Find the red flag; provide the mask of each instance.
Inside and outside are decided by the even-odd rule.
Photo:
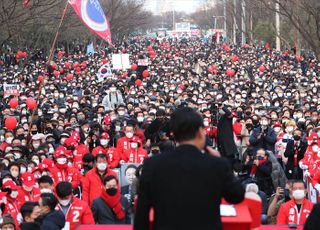
[[[110,44],[112,44],[110,27],[107,19],[100,4],[99,0],[69,0],[69,2],[73,8],[74,10],[87,27],[98,35],[104,40],[108,42]]]
[[[23,6],[24,8],[28,8],[29,6],[29,4],[30,0],[24,0],[23,2]]]

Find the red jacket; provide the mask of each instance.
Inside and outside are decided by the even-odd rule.
[[[106,153],[107,153],[108,158],[107,162],[108,160],[108,167],[112,169],[118,167],[120,160],[119,153],[118,155],[117,148],[112,147],[108,148],[104,148],[102,146],[98,146],[93,149],[93,151],[98,148],[103,148],[105,152]]]
[[[73,152],[73,166],[79,170],[80,170],[84,167],[81,166],[83,166],[82,159],[85,154],[90,152],[88,146],[83,144],[81,144],[77,146]]]
[[[107,168],[107,169],[103,177],[101,177],[98,173],[96,168],[93,168],[86,173],[82,181],[82,188],[83,192],[82,196],[82,200],[89,204],[89,206],[91,206],[93,202],[93,200],[101,195],[101,190],[103,187],[103,178],[110,175],[113,175],[117,177],[116,173],[110,169]]]
[[[87,203],[75,197],[72,197],[72,202],[69,208],[65,217],[66,219],[66,225],[70,225],[70,230],[74,230],[80,225],[84,224],[91,225],[95,224],[94,220],[93,215],[90,208]],[[58,211],[59,210],[63,210],[62,209],[59,203],[57,206]]]
[[[300,210],[299,214],[296,205],[295,200],[291,200],[285,203],[281,204],[278,214],[277,219],[277,224],[282,224],[287,225],[290,223],[294,223],[298,225],[304,225],[306,221],[306,220],[310,213],[313,207],[313,203],[307,199],[304,199],[303,203]]]
[[[19,212],[18,201],[13,199],[8,195],[7,196],[7,204],[6,202],[5,208],[3,212],[3,215],[7,214],[11,214],[15,222],[16,226],[16,230],[19,229],[19,223],[17,219]]]
[[[21,208],[21,207],[25,202],[29,201],[38,202],[38,201],[40,197],[40,189],[35,187],[34,186],[30,194],[26,189],[25,191],[22,187],[18,190],[17,203],[19,208]]]
[[[140,147],[141,148],[135,149],[131,149],[124,151],[124,153],[122,159],[123,160],[127,163],[135,163],[142,164],[144,160],[148,157],[148,154],[146,150]]]
[[[130,139],[125,136],[123,137],[118,139],[117,144],[117,151],[118,155],[122,160],[123,158],[124,152],[131,149],[130,140]]]
[[[59,166],[57,168],[57,163],[55,167],[50,170],[52,174],[52,176],[55,186],[60,182],[65,181],[69,182],[72,184],[72,188],[74,189],[78,187],[80,184],[81,179],[81,175],[78,169],[71,167],[68,166],[64,168],[58,168]]]

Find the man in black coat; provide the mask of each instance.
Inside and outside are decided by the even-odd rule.
[[[55,211],[55,208],[58,202],[54,194],[50,193],[42,193],[39,202],[40,207],[41,211],[41,215],[39,219],[38,217],[38,221],[41,223],[41,229],[50,230],[61,230],[65,225],[65,219],[64,214],[60,211]]]
[[[289,140],[287,144],[286,149],[284,153],[284,156],[288,158],[287,164],[286,167],[286,175],[288,179],[295,179],[302,180],[303,178],[303,173],[299,166],[299,161],[303,158],[307,148],[307,144],[306,142],[301,140],[302,136],[302,131],[298,129],[294,131],[293,136],[294,140]]]
[[[182,229],[187,230],[201,229],[202,230],[222,229],[219,207],[222,197],[231,203],[240,203],[244,198],[244,190],[239,181],[235,179],[228,163],[225,159],[216,156],[220,155],[209,147],[205,148],[206,133],[201,115],[192,109],[187,107],[176,109],[171,118],[171,127],[175,138],[179,145],[176,149],[153,157],[146,160],[143,167],[140,183],[134,227],[135,230],[145,230],[149,229],[149,212],[152,207],[154,210],[154,219],[153,230],[176,230]],[[205,149],[209,153],[201,153]]]

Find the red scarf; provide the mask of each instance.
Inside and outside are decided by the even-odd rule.
[[[125,218],[125,214],[123,210],[123,208],[120,201],[120,190],[118,189],[116,194],[114,196],[110,196],[105,190],[106,189],[102,189],[101,197],[113,211],[115,214],[118,220],[121,220]]]
[[[251,176],[255,176],[257,169],[258,166],[254,164],[252,166],[251,172]],[[259,165],[265,164],[264,163],[268,160],[263,159],[265,160],[259,160]]]

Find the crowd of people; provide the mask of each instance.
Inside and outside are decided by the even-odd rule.
[[[98,48],[94,54],[89,54],[77,47],[68,53],[62,50],[56,50],[53,61],[48,63],[42,51],[27,51],[27,56],[22,58],[13,52],[4,52],[0,57],[0,80],[2,84],[14,84],[19,86],[19,95],[0,94],[1,119],[0,136],[0,176],[2,229],[69,229],[74,229],[81,224],[131,224],[134,218],[135,200],[139,193],[138,180],[143,166],[135,168],[135,174],[131,173],[131,187],[122,187],[116,172],[121,164],[143,164],[144,160],[175,148],[177,143],[170,129],[170,115],[176,108],[187,107],[195,109],[202,115],[207,135],[206,145],[216,148],[232,164],[234,172],[244,185],[257,184],[256,192],[263,201],[261,221],[265,224],[304,224],[314,205],[307,198],[306,177],[320,193],[320,114],[319,91],[320,63],[312,54],[296,55],[289,51],[278,52],[267,47],[246,45],[242,47],[205,41],[199,38],[170,38],[160,41],[143,37],[133,37],[115,48]],[[101,79],[97,72],[106,64],[112,65],[111,59],[113,53],[126,53],[130,55],[131,69],[121,70],[112,69],[112,74]],[[6,126],[6,120],[14,116],[19,123],[12,130]],[[37,101],[37,108],[31,109],[29,101],[32,97]],[[138,65],[139,60],[147,60],[147,65]],[[14,106],[13,100],[18,100],[18,105]],[[129,192],[131,196],[123,196]]]

